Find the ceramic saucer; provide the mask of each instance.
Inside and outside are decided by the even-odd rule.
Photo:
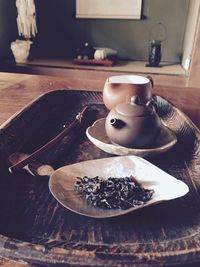
[[[152,143],[149,147],[141,148],[129,148],[125,147],[115,144],[112,143],[108,137],[105,130],[105,118],[101,118],[103,119],[96,120],[93,125],[87,128],[86,133],[87,136],[90,141],[99,148],[104,151],[111,154],[124,156],[127,155],[134,155],[142,157],[145,157],[151,155],[155,155],[160,154],[167,151],[174,146],[177,142],[177,138],[174,132],[173,132],[167,127],[163,125],[162,126],[159,136],[156,139],[153,144]]]

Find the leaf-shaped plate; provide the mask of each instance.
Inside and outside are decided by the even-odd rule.
[[[142,157],[151,156],[163,153],[167,151],[174,146],[177,142],[177,138],[174,132],[173,132],[167,127],[162,124],[160,133],[158,137],[156,139],[153,144],[149,145],[149,147],[141,148],[129,148],[118,145],[111,142],[106,133],[105,128],[105,118],[103,118],[95,121],[93,125],[87,128],[86,133],[87,136],[90,141],[99,148],[104,151],[111,154],[118,155],[134,155]]]
[[[189,190],[187,185],[183,182],[175,178],[149,162],[148,161],[136,156],[118,156],[114,157],[85,161],[62,167],[55,171],[51,176],[49,182],[49,188],[54,197],[65,207],[72,211],[86,216],[100,218],[112,217],[122,215],[144,207],[164,201],[174,199],[185,195]],[[81,177],[85,176],[92,177],[98,176],[104,179],[111,177],[116,177],[116,178],[129,176],[133,175],[142,186],[147,189],[153,189],[154,191],[152,198],[148,202],[143,205],[133,207],[126,210],[118,209],[103,209],[95,207],[91,204],[82,196],[77,193],[74,187],[77,177]]]

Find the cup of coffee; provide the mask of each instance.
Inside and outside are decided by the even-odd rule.
[[[110,110],[116,106],[117,105],[124,102],[129,102],[132,96],[138,96],[139,99],[141,103],[145,104],[149,101],[150,101],[152,97],[153,81],[151,77],[147,77],[135,75],[121,75],[117,76],[112,76],[107,79],[104,86],[103,91],[103,101],[106,107]]]

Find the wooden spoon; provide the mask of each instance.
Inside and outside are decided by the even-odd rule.
[[[22,153],[14,153],[13,155],[9,156],[10,160],[11,163],[11,161],[16,162],[11,166],[9,168],[10,174],[18,170],[23,168],[32,162],[43,153],[54,146],[60,141],[73,129],[79,124],[82,122],[82,119],[85,115],[88,109],[88,106],[85,106],[82,111],[78,113],[72,123],[66,128],[51,140],[47,143],[35,151],[30,155],[29,155]]]
[[[43,176],[49,176],[55,171],[51,165],[43,164],[40,163],[36,161],[32,161],[34,162],[29,163],[22,168],[23,169],[29,172],[31,175],[36,176],[36,175]],[[9,163],[12,165],[16,165],[20,162],[21,162],[27,158],[29,158],[29,155],[24,153],[17,152],[12,154],[11,154],[8,159]]]

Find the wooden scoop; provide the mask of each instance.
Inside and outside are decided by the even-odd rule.
[[[36,176],[36,175],[43,176],[49,176],[55,171],[51,165],[43,164],[35,161],[28,164],[21,168],[29,172],[31,175]],[[14,166],[28,158],[30,158],[30,155],[23,153],[17,152],[12,154],[11,154],[8,159],[9,163]]]
[[[50,141],[43,146],[41,147],[30,155],[29,155],[22,153],[15,153],[10,156],[9,157],[9,161],[13,164],[9,169],[10,173],[12,173],[27,166],[29,167],[35,163],[31,163],[44,152],[51,148],[64,138],[72,129],[82,122],[82,119],[88,109],[87,105],[86,107],[84,107],[82,111],[77,114],[76,117],[72,123],[60,133]],[[42,169],[40,169],[40,173],[44,171],[44,165],[37,164],[36,163],[37,167],[35,165],[34,170],[36,167],[38,173],[38,168],[42,168],[40,167],[43,166]],[[45,169],[46,171],[46,166]]]

